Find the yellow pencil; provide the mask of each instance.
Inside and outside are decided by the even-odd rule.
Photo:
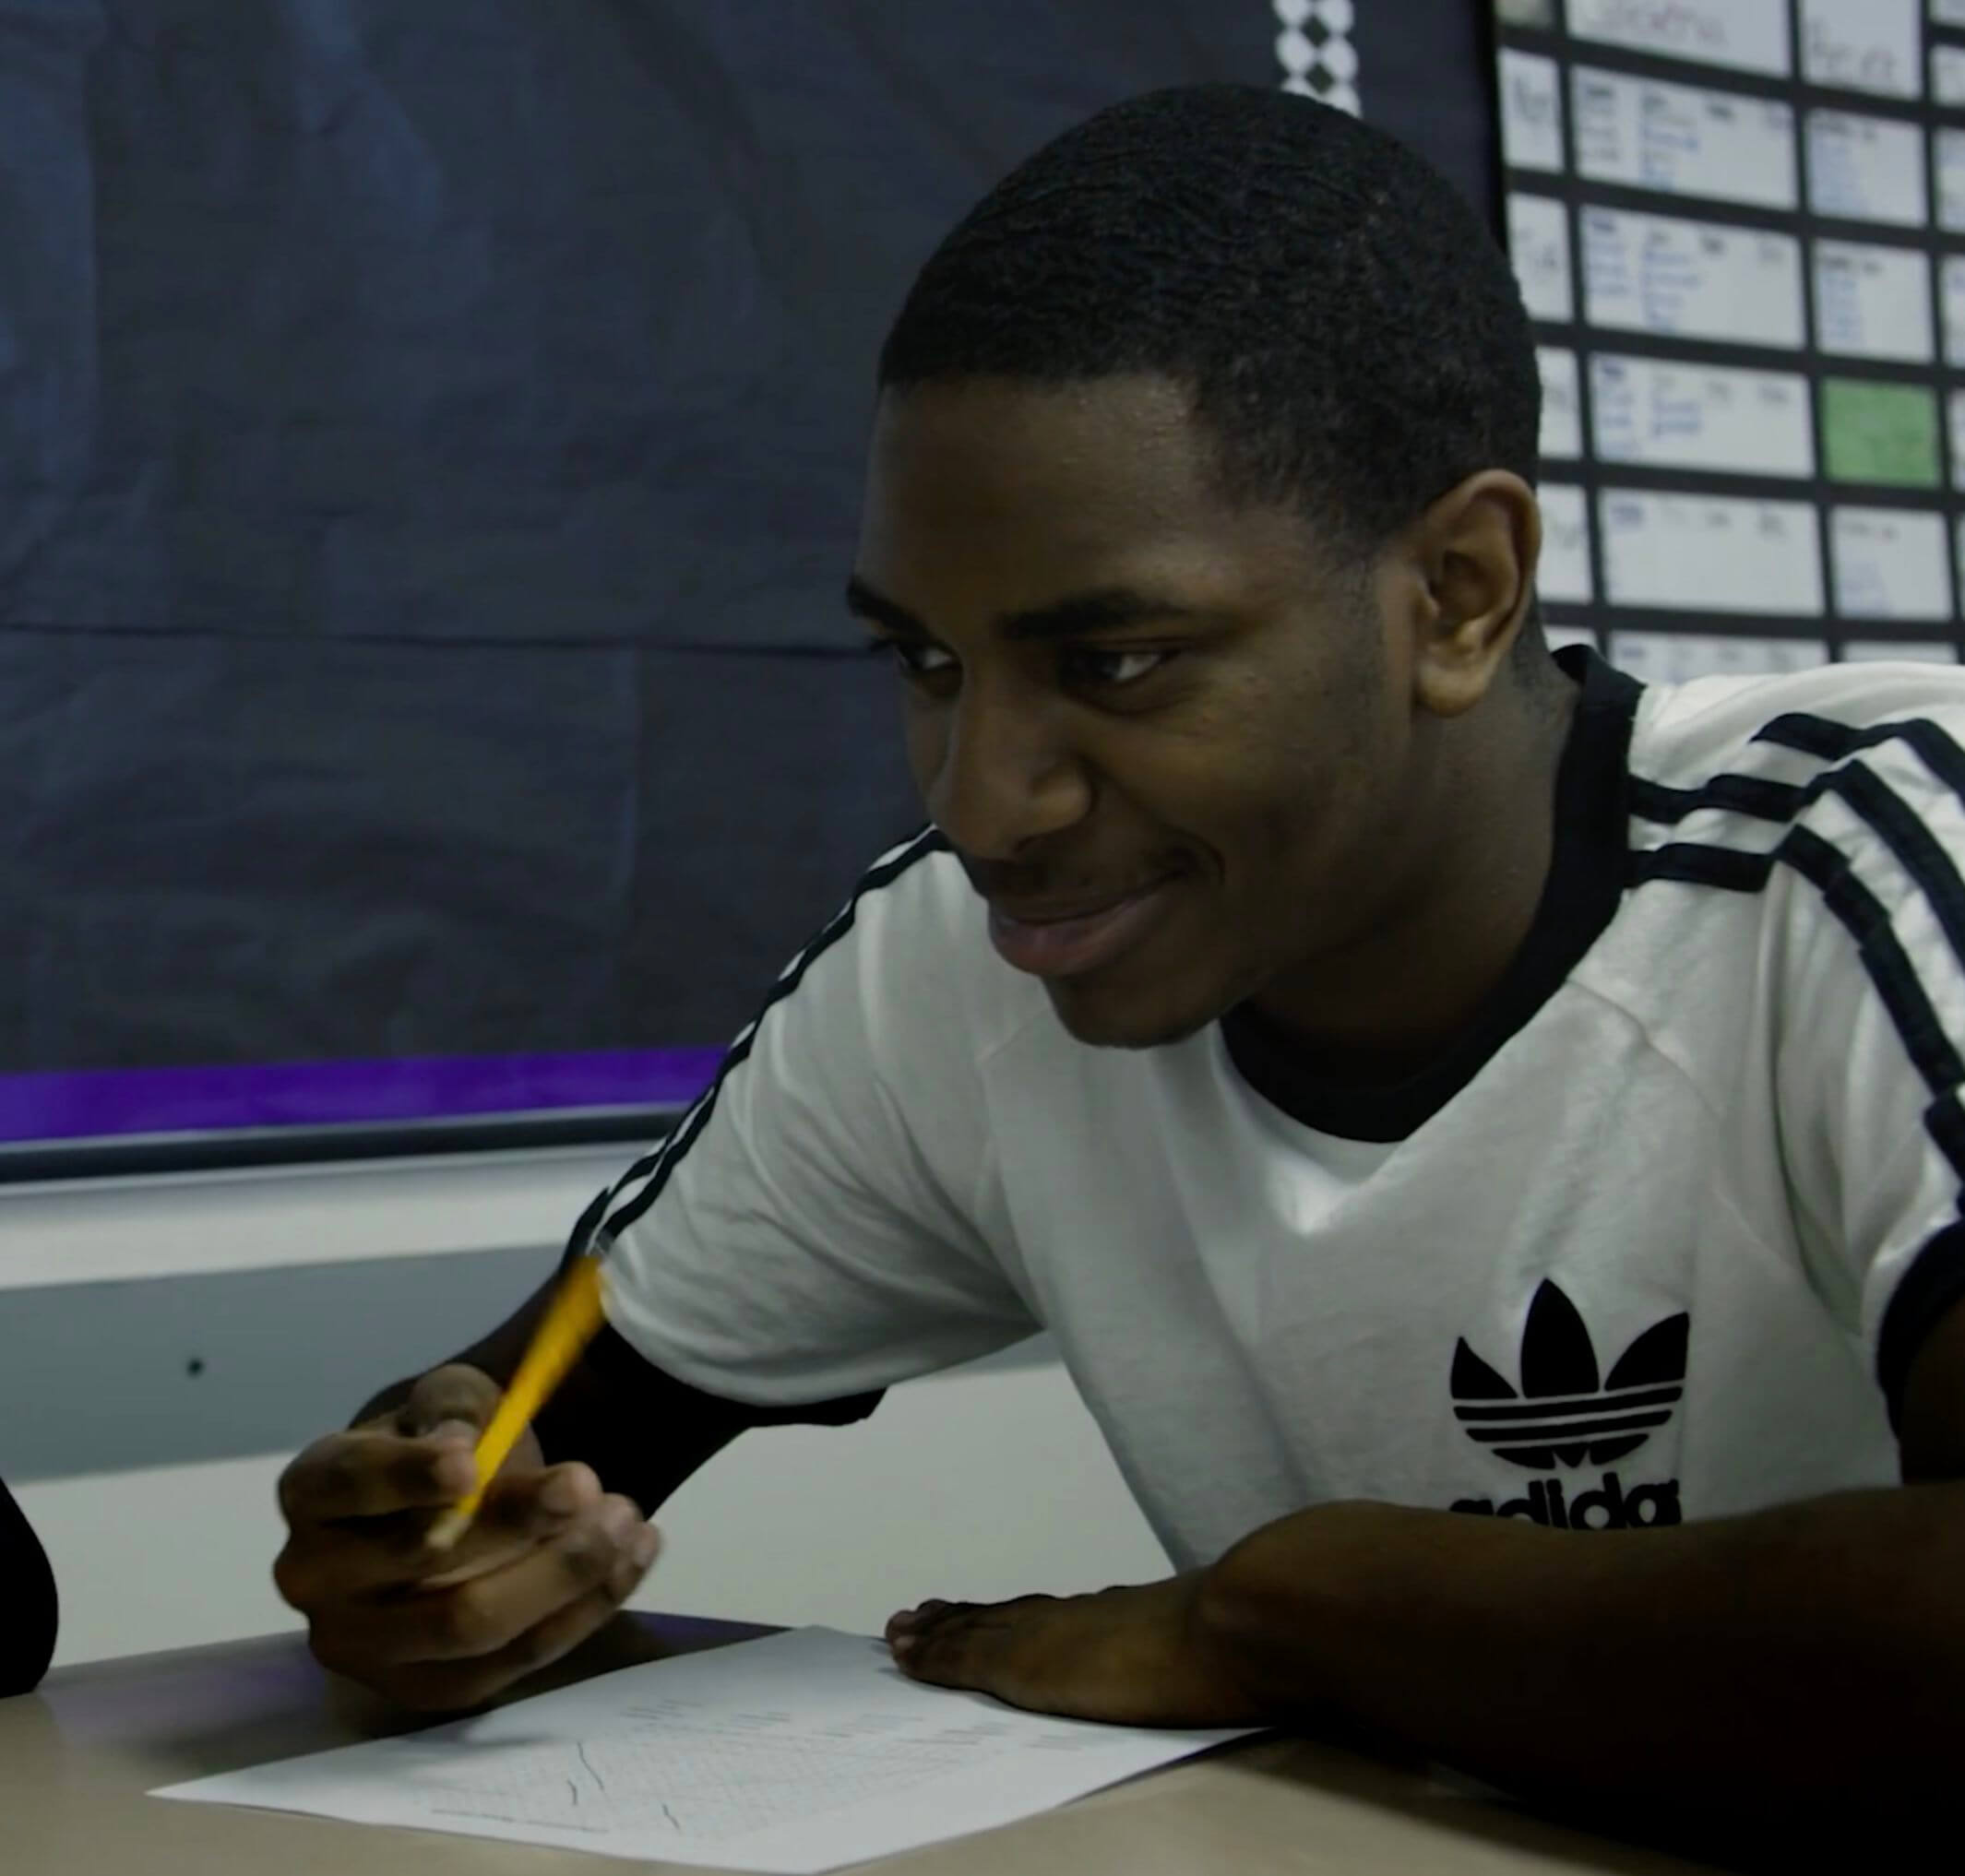
[[[467,1496],[435,1520],[426,1540],[430,1549],[450,1549],[470,1527],[486,1490],[518,1442],[604,1321],[600,1256],[590,1254],[577,1258],[554,1295],[510,1383],[475,1450],[476,1482]]]

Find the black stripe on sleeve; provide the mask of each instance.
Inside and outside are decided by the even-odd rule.
[[[1858,728],[1804,713],[1790,713],[1771,720],[1757,731],[1754,740],[1836,761],[1891,741],[1903,741],[1916,753],[1926,767],[1959,799],[1965,801],[1965,753],[1948,733],[1930,718],[1907,718]]]
[[[1826,907],[1849,932],[1880,999],[1930,1094],[1923,1116],[1924,1129],[1956,1175],[1965,1181],[1965,1116],[1958,1098],[1965,1066],[1891,924],[1888,911],[1855,874],[1847,857],[1812,830],[1792,825],[1770,851],[1756,853],[1693,842],[1676,842],[1630,854],[1631,884],[1660,878],[1748,894],[1764,890],[1775,864],[1790,865],[1818,888]],[[1721,808],[1784,823],[1826,791],[1838,791],[1878,835],[1932,906],[1961,966],[1965,966],[1965,884],[1948,852],[1902,800],[1864,764],[1851,762],[1800,787],[1726,775],[1698,790],[1676,790],[1634,779],[1631,808],[1640,818],[1672,824],[1701,807]],[[1951,1225],[1936,1234],[1897,1284],[1879,1332],[1876,1373],[1895,1431],[1909,1373],[1923,1337],[1965,1290],[1965,1226]],[[1767,726],[1763,738],[1831,760],[1898,736],[1911,742],[1929,767],[1954,788],[1965,783],[1965,759],[1948,735],[1922,720],[1858,731],[1812,718],[1790,717]]]
[[[1955,1307],[1965,1301],[1965,1224],[1952,1223],[1928,1241],[1899,1280],[1880,1326],[1876,1370],[1887,1400],[1892,1431],[1899,1430],[1902,1400],[1915,1360],[1932,1330]]]
[[[1849,762],[1799,785],[1737,774],[1722,774],[1698,789],[1677,789],[1633,778],[1631,811],[1641,818],[1671,825],[1705,808],[1732,812],[1775,824],[1792,823],[1806,807],[1828,793],[1840,795],[1881,838],[1930,903],[1961,967],[1965,968],[1965,882],[1950,855],[1920,817],[1873,769],[1859,762]],[[1944,732],[1924,722],[1883,727],[1888,734],[1850,731],[1820,719],[1796,717],[1776,720],[1759,738],[1801,749],[1783,730],[1784,726],[1805,725],[1811,745],[1805,753],[1844,754],[1843,742],[1868,746],[1901,736],[1920,747],[1928,766],[1940,746],[1954,759],[1961,784],[1965,784],[1965,757]],[[1818,732],[1842,731],[1842,742]],[[1930,731],[1928,739],[1912,736],[1917,730]]]
[[[646,1158],[609,1195],[610,1200],[645,1171],[649,1176],[638,1193],[607,1216],[604,1229],[610,1238],[616,1238],[652,1207],[678,1164],[700,1136],[730,1076],[750,1055],[758,1028],[772,1008],[796,992],[813,963],[843,938],[854,923],[859,906],[869,894],[888,885],[927,856],[949,849],[938,829],[929,826],[863,876],[847,904],[781,974],[756,1015],[739,1035],[723,1060],[713,1081],[658,1152]]]
[[[1949,1098],[1965,1078],[1965,1065],[1947,1036],[1879,900],[1855,876],[1845,856],[1809,828],[1792,826],[1769,853],[1750,853],[1694,843],[1677,843],[1632,854],[1632,884],[1661,878],[1750,894],[1763,890],[1777,862],[1792,866],[1821,891],[1825,904],[1850,933],[1901,1039],[1928,1088],[1943,1106],[1956,1108]],[[1934,1125],[1927,1111],[1927,1126],[1957,1172],[1965,1179],[1965,1152],[1957,1129]]]

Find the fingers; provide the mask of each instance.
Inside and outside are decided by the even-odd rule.
[[[280,1508],[289,1525],[298,1527],[362,1517],[376,1517],[411,1510],[435,1510],[452,1502],[471,1488],[476,1476],[470,1443],[464,1438],[407,1439],[383,1431],[360,1430],[328,1436],[305,1449],[282,1473],[279,1489]]]
[[[967,1604],[923,1605],[920,1625],[898,1630],[890,1621],[887,1637],[898,1665],[911,1678],[932,1684],[956,1688],[984,1688],[987,1684],[985,1664],[988,1632],[976,1619],[987,1613],[987,1607]]]
[[[617,1602],[632,1593],[653,1561],[658,1540],[630,1501],[610,1497],[590,1516],[585,1516],[504,1566],[439,1591],[415,1591],[404,1598],[373,1603],[363,1614],[379,1648],[394,1637],[416,1660],[428,1661],[476,1658],[495,1653],[571,1602],[596,1589],[606,1590]]]
[[[423,1710],[473,1704],[579,1644],[633,1593],[652,1562],[660,1543],[629,1500],[608,1497],[562,1531],[506,1565],[453,1585],[342,1602],[316,1617],[311,1633],[315,1651],[324,1664]]]
[[[472,1438],[487,1425],[496,1410],[501,1390],[489,1375],[469,1365],[453,1364],[432,1371],[420,1378],[394,1416],[395,1431],[410,1438],[426,1437],[451,1424],[469,1430]]]
[[[481,1706],[520,1680],[554,1663],[588,1639],[614,1615],[619,1601],[606,1589],[591,1591],[491,1655],[472,1661],[413,1664],[395,1669],[372,1684],[407,1709],[428,1713],[457,1713]]]
[[[460,1582],[502,1566],[597,1507],[604,1497],[599,1480],[590,1467],[575,1463],[494,1482],[465,1537],[448,1551],[435,1552],[427,1542],[433,1520],[425,1509],[341,1523],[299,1520],[274,1567],[275,1585],[288,1603],[309,1614],[322,1602],[356,1598],[389,1587]]]
[[[475,1486],[479,1431],[496,1408],[498,1385],[475,1369],[455,1365],[422,1378],[398,1411],[314,1443],[287,1466],[279,1498],[291,1534],[273,1573],[280,1594],[308,1619],[312,1645],[324,1665],[421,1710],[472,1704],[578,1644],[632,1594],[654,1559],[657,1538],[631,1501],[605,1495],[592,1469],[579,1464],[545,1467],[537,1442],[528,1433],[488,1489],[462,1541],[440,1554],[428,1544],[433,1521]]]
[[[932,1599],[890,1619],[885,1633],[898,1666],[911,1678],[933,1684],[993,1692],[1012,1700],[1017,1696],[1004,1685],[1004,1669],[1019,1634],[1025,1633],[1033,1604],[1054,1602],[1052,1597],[1028,1596],[992,1605]]]

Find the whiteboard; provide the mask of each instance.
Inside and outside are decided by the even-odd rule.
[[[1840,647],[1841,660],[1854,662],[1886,661],[1942,662],[1959,662],[1959,651],[1954,644],[1939,641],[1880,640],[1846,640]]]
[[[1928,260],[1920,250],[1820,239],[1814,243],[1816,342],[1822,352],[1849,357],[1921,362],[1933,359],[1933,341]]]
[[[1590,324],[1615,329],[1797,350],[1804,340],[1800,243],[1793,236],[1590,205],[1580,211],[1584,297]]]
[[[1952,617],[1952,601],[1945,517],[1935,513],[1839,505],[1831,510],[1829,532],[1837,611],[1851,618],[1944,621]]]
[[[1813,111],[1808,113],[1806,141],[1809,203],[1816,214],[1922,228],[1927,220],[1924,137],[1921,126],[1900,121],[1840,112]]]
[[[1800,0],[1803,75],[1812,83],[1904,98],[1920,95],[1922,72],[1917,0]]]
[[[1558,484],[1565,539],[1554,578],[1572,598],[1561,623],[1609,644],[1625,630],[1707,640],[1712,668],[1734,668],[1745,646],[1764,642],[1768,657],[1819,661],[1829,646],[1965,643],[1965,0],[1495,0],[1496,47],[1518,160],[1504,164],[1518,208],[1513,245],[1537,323],[1543,478]]]
[[[1956,105],[1965,102],[1965,47],[1947,44],[1933,46],[1930,54],[1931,93],[1937,103]]]
[[[1773,75],[1787,75],[1791,67],[1786,0],[1677,0],[1663,6],[1653,0],[1567,0],[1567,27],[1571,36],[1689,62]]]
[[[1571,86],[1578,172],[1588,179],[1675,195],[1786,209],[1797,207],[1794,113],[1785,102],[1578,65],[1573,73]]]
[[[1824,611],[1816,513],[1811,503],[1757,500],[1611,488],[1601,492],[1599,505],[1609,599],[1620,607],[1811,617]]]
[[[1941,282],[1945,361],[1949,365],[1965,365],[1965,255],[1946,258],[1941,270]]]
[[[1504,153],[1507,163],[1516,168],[1559,172],[1564,167],[1559,68],[1552,58],[1506,48],[1499,54],[1501,118]]]
[[[1619,630],[1611,635],[1610,661],[1647,683],[1676,683],[1710,676],[1741,676],[1793,671],[1817,668],[1830,660],[1827,642],[1812,638],[1722,636],[1712,635]]]
[[[1965,129],[1941,128],[1936,132],[1935,149],[1939,225],[1948,232],[1965,232]]]
[[[1544,458],[1571,459],[1582,454],[1578,362],[1576,352],[1566,348],[1538,347],[1537,357],[1542,397],[1538,453]]]
[[[1801,374],[1698,364],[1602,352],[1590,354],[1590,408],[1596,455],[1602,461],[1804,478],[1815,473],[1815,447],[1808,381]]]
[[[1573,298],[1566,210],[1563,203],[1552,197],[1515,194],[1507,201],[1509,255],[1530,317],[1555,323],[1567,323],[1573,315]]]
[[[1590,566],[1588,511],[1583,491],[1578,487],[1545,483],[1539,491],[1543,537],[1536,583],[1539,595],[1544,600],[1587,602],[1593,599],[1594,586]]]

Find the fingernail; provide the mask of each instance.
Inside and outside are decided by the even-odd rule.
[[[432,1429],[426,1437],[439,1443],[465,1443],[474,1447],[479,1438],[479,1430],[469,1422],[459,1419],[452,1419],[442,1421]]]
[[[919,1627],[922,1618],[919,1609],[908,1609],[895,1614],[889,1619],[888,1631],[905,1634]]]
[[[440,1490],[460,1495],[470,1490],[477,1481],[477,1469],[474,1458],[470,1452],[458,1451],[445,1454],[436,1461],[434,1470],[435,1482]]]
[[[631,1539],[630,1553],[637,1567],[645,1571],[651,1565],[660,1549],[660,1537],[652,1527],[645,1527]]]
[[[549,1513],[561,1515],[569,1514],[578,1509],[582,1499],[579,1480],[576,1475],[564,1471],[555,1471],[550,1475],[539,1492],[539,1504]]]

